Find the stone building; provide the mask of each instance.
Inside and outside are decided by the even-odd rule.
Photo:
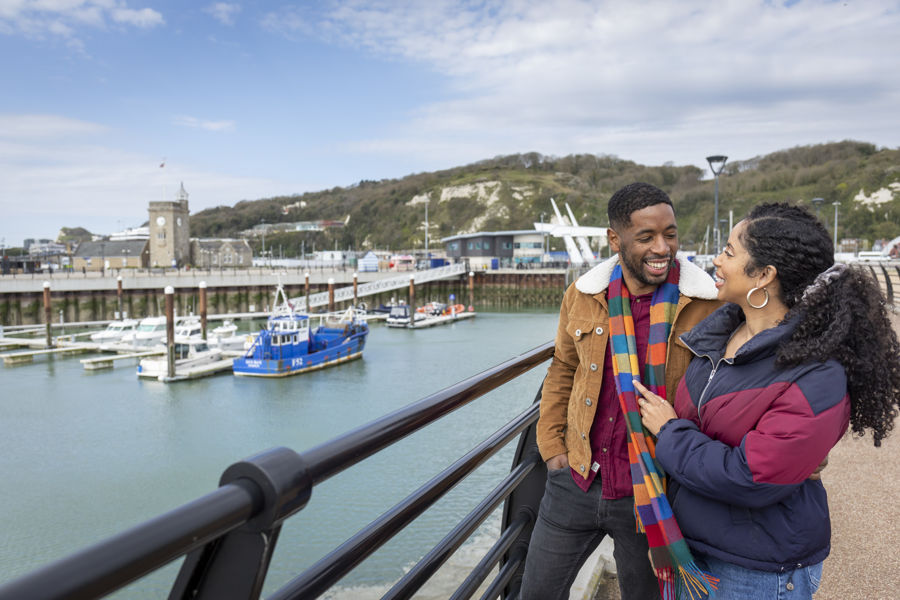
[[[247,241],[243,239],[201,239],[193,238],[190,243],[192,265],[196,268],[204,269],[217,268],[248,268],[252,266],[252,250]]]
[[[182,183],[174,201],[155,201],[149,203],[150,255],[150,267],[181,267],[191,262],[190,248],[188,195]]]
[[[72,257],[72,268],[76,271],[104,271],[110,269],[135,268],[148,268],[150,253],[148,240],[101,240],[99,241],[86,241],[79,244]]]

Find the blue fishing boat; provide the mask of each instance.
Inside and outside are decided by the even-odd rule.
[[[284,301],[268,319],[267,323],[245,355],[232,361],[234,375],[250,376],[279,377],[293,375],[350,361],[361,357],[369,330],[365,322],[358,319],[352,308],[337,318],[324,318],[323,323],[314,330],[310,329],[310,315],[295,312],[284,295],[283,289],[280,285],[277,292]]]

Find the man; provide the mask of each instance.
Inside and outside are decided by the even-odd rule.
[[[632,481],[626,444],[627,432],[614,378],[609,339],[610,322],[608,298],[611,277],[619,277],[616,265],[621,265],[621,288],[625,286],[630,307],[640,370],[643,374],[650,329],[650,308],[656,289],[670,278],[677,283],[678,300],[665,352],[665,383],[670,401],[692,355],[675,340],[719,306],[713,278],[687,260],[677,259],[678,237],[673,205],[665,192],[646,183],[632,183],[617,191],[608,202],[609,242],[615,255],[580,277],[567,289],[561,306],[554,356],[544,382],[536,440],[548,470],[547,483],[528,551],[520,596],[522,600],[568,599],[569,589],[583,563],[606,535],[613,537],[618,579],[622,600],[651,600],[659,597],[658,583],[649,562],[647,537],[636,529]]]

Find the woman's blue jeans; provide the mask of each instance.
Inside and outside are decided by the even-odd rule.
[[[714,600],[810,600],[818,589],[822,574],[823,563],[808,566],[782,572],[772,572],[750,569],[717,559],[708,555],[699,554],[695,552],[694,557],[698,567],[720,579]]]

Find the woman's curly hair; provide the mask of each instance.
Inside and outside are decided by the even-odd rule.
[[[834,359],[842,364],[846,372],[851,406],[851,429],[858,437],[871,429],[876,447],[893,428],[900,404],[900,345],[889,318],[885,300],[876,281],[860,269],[848,268],[827,282],[818,282],[811,287],[817,276],[834,264],[834,249],[828,232],[820,222],[804,208],[783,203],[757,205],[749,214],[741,239],[750,256],[745,272],[750,276],[766,265],[775,266],[781,289],[780,298],[789,309],[786,320],[799,315],[800,321],[791,338],[778,349],[776,364],[782,366]]]

